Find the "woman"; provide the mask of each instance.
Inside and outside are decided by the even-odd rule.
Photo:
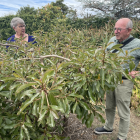
[[[33,36],[31,36],[26,33],[25,32],[25,28],[26,26],[24,20],[18,17],[16,17],[12,19],[10,24],[13,29],[14,29],[16,33],[7,39],[8,42],[12,42],[17,41],[14,39],[18,38],[23,39],[22,42],[25,42],[23,41],[28,42],[32,42],[32,44],[36,43],[36,40],[35,42]],[[9,47],[8,45],[7,48]]]

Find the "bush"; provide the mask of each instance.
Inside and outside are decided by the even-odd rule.
[[[60,113],[68,117],[70,113],[76,114],[78,119],[82,120],[82,123],[91,128],[95,116],[99,118],[103,123],[104,121],[102,116],[104,105],[100,104],[101,101],[104,97],[105,92],[108,90],[114,90],[118,83],[122,83],[122,72],[127,78],[131,79],[127,71],[125,73],[119,63],[124,63],[129,57],[121,58],[114,54],[105,51],[109,37],[106,30],[102,29],[93,36],[93,30],[68,30],[64,25],[58,24],[52,31],[46,32],[39,30],[33,35],[36,37],[37,44],[26,43],[28,47],[23,46],[25,45],[20,43],[20,39],[16,42],[12,42],[6,53],[4,46],[0,46],[0,99],[1,103],[0,114],[0,135],[2,139],[7,140],[16,139],[14,140],[25,139],[36,139],[40,140],[45,138],[49,140],[58,139],[64,139],[61,135],[63,131],[62,122],[56,120],[61,119],[59,113]],[[99,37],[103,38],[103,42],[95,42],[99,41]],[[14,45],[20,46],[16,50]],[[133,68],[133,63],[129,65]],[[109,25],[105,26],[109,28]]]

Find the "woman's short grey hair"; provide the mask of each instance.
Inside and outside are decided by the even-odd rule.
[[[129,20],[127,24],[126,28],[131,28],[132,30],[133,26],[132,20]]]
[[[18,17],[14,17],[11,21],[11,23],[10,24],[12,28],[17,26],[19,24],[25,25],[25,24],[24,20]]]

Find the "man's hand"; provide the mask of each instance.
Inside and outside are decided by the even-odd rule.
[[[128,73],[130,74],[129,75],[133,78],[134,78],[139,75],[139,73],[138,75],[139,71],[132,71]]]

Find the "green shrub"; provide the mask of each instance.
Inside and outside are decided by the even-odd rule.
[[[80,119],[87,127],[91,127],[95,116],[104,122],[102,115],[105,106],[101,104],[101,99],[103,99],[104,95],[107,90],[114,90],[118,83],[122,83],[122,72],[127,78],[131,79],[127,71],[125,73],[119,63],[125,63],[125,60],[129,59],[129,55],[123,58],[109,52],[105,53],[105,48],[110,37],[107,33],[107,28],[110,25],[106,25],[104,29],[100,29],[100,31],[93,35],[93,30],[78,30],[74,29],[69,30],[63,25],[59,24],[52,29],[49,33],[42,30],[35,31],[37,32],[33,34],[36,38],[37,44],[26,43],[27,47],[20,43],[21,40],[17,40],[16,42],[12,42],[8,49],[8,52],[5,51],[5,46],[1,45],[0,50],[0,100],[1,104],[0,113],[0,135],[2,139],[7,140],[16,139],[14,140],[25,139],[36,139],[40,140],[45,138],[49,140],[62,139],[61,135],[63,131],[63,127],[59,113],[68,117],[70,113],[76,114],[78,119]],[[20,47],[17,50],[13,45],[16,45]],[[114,46],[118,48],[120,45]],[[102,42],[99,41],[102,37]],[[133,64],[130,66],[133,68]]]

